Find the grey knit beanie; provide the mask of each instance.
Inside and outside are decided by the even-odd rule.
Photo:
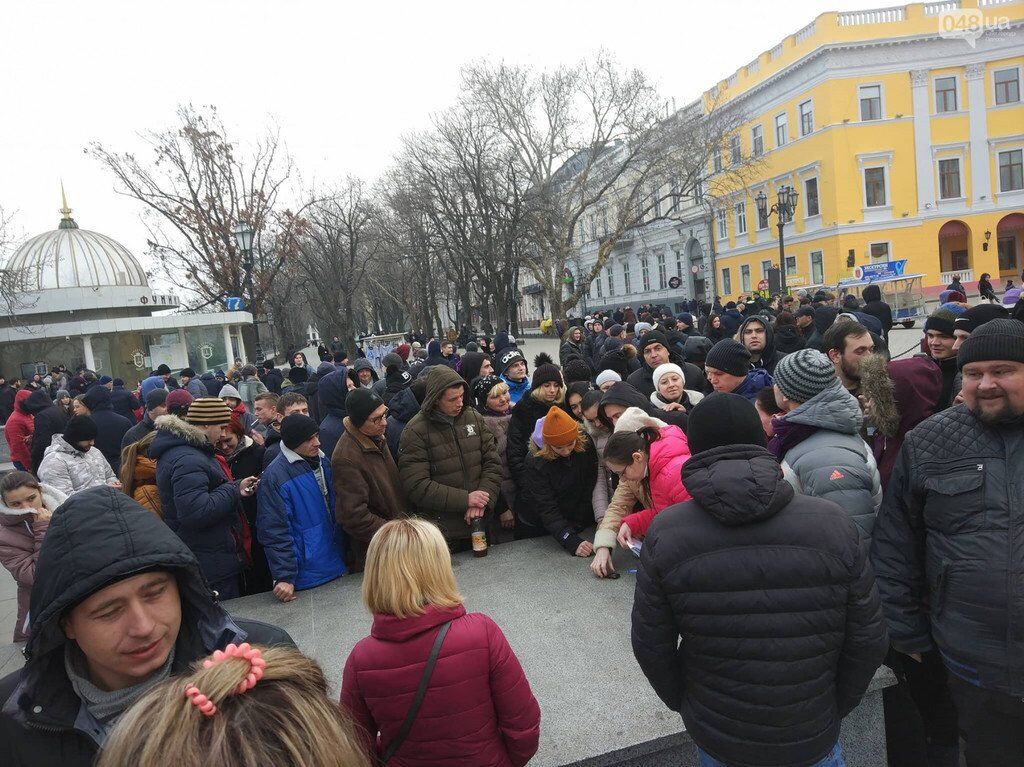
[[[1024,323],[1009,319],[993,319],[978,326],[962,344],[957,355],[958,368],[962,370],[965,365],[972,362],[989,361],[1011,361],[1024,363]]]
[[[815,349],[804,349],[783,357],[777,364],[774,373],[774,382],[788,399],[800,403],[806,402],[822,392],[836,385],[838,381],[834,366],[827,356]]]

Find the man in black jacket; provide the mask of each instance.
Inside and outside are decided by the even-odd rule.
[[[115,474],[119,474],[121,446],[124,435],[134,424],[123,416],[116,414],[111,405],[111,392],[104,385],[96,385],[88,389],[82,397],[82,402],[88,409],[97,427],[98,433],[95,445],[107,460]]]
[[[33,474],[37,474],[45,452],[46,448],[50,446],[54,435],[62,433],[71,416],[70,401],[67,407],[57,404],[53,404],[45,390],[36,390],[26,401],[25,406],[34,416],[34,428],[30,453],[31,457],[31,470]]]
[[[774,375],[776,363],[786,355],[775,350],[772,325],[766,318],[760,315],[755,315],[743,321],[737,333],[738,339],[751,354],[751,363],[754,368],[762,368]]]
[[[647,398],[655,391],[653,380],[653,370],[660,365],[670,362],[677,364],[683,369],[686,381],[699,391],[703,391],[704,377],[700,369],[684,360],[680,348],[671,344],[662,331],[652,331],[647,333],[637,343],[637,350],[643,360],[642,366],[628,376],[625,380]]]
[[[633,652],[656,693],[670,709],[680,712],[688,732],[712,765],[837,765],[840,721],[858,704],[887,649],[887,639],[866,546],[843,508],[827,500],[794,494],[776,459],[765,449],[765,434],[753,405],[738,395],[715,393],[707,397],[690,412],[688,436],[692,457],[682,468],[682,482],[694,499],[668,508],[656,517],[643,544],[632,616]]]
[[[89,767],[119,717],[151,687],[169,677],[186,672],[192,662],[230,643],[294,644],[286,632],[271,625],[232,618],[213,597],[191,552],[161,520],[120,491],[99,486],[73,495],[54,515],[39,553],[31,602],[31,624],[24,668],[0,680],[0,738],[6,767]]]
[[[967,765],[1024,765],[1024,562],[1024,522],[1021,517],[1021,478],[1024,473],[1024,325],[1009,319],[995,319],[979,326],[960,346],[957,359],[963,376],[962,403],[928,418],[906,436],[874,528],[872,556],[894,649],[920,663],[936,652],[945,664],[962,731],[967,739]]]
[[[146,435],[155,430],[155,419],[167,413],[167,405],[168,391],[164,389],[154,389],[149,392],[145,399],[145,411],[141,420],[123,435],[121,447],[122,451],[128,445],[143,439]]]
[[[110,387],[111,395],[111,406],[114,412],[125,417],[134,425],[137,421],[135,412],[140,405],[138,398],[131,392],[126,389],[124,380],[120,378],[116,378],[111,381]]]
[[[865,287],[862,292],[862,297],[865,303],[861,311],[878,319],[882,327],[882,337],[888,343],[889,333],[894,324],[891,307],[882,300],[879,286],[873,284]]]

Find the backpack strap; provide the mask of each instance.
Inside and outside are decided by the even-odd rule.
[[[379,764],[384,766],[393,757],[408,735],[415,720],[424,698],[445,637],[453,621],[450,620],[441,625],[427,660],[426,665],[417,690],[408,712],[399,731],[385,750],[383,755],[380,759]]]

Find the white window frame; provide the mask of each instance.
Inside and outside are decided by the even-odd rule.
[[[873,209],[882,208],[889,206],[891,207],[891,200],[889,195],[888,172],[887,166],[881,165],[871,165],[863,168],[861,173],[862,181],[862,195],[864,203],[864,207]],[[883,173],[883,190],[885,198],[880,205],[870,205],[867,201],[866,174],[868,170],[881,170]]]
[[[1018,194],[1024,191],[1024,184],[1021,188],[1015,189],[1004,189],[1002,186],[1002,175],[1000,171],[1000,155],[1006,153],[1016,152],[1021,152],[1022,160],[1022,164],[1024,164],[1024,145],[1010,146],[1005,148],[1001,148],[996,151],[996,157],[995,168],[997,176],[997,181],[1000,194]]]
[[[641,266],[642,288],[644,292],[650,292],[651,286],[649,264],[649,257],[645,255],[640,259]]]
[[[606,268],[606,275],[608,291],[608,297],[615,297],[614,268],[610,263]]]
[[[730,137],[730,166],[739,165],[742,161],[742,142],[739,134],[735,134]]]
[[[723,294],[728,295],[732,294],[731,274],[730,267],[723,267],[721,270],[721,274],[723,290]]]
[[[943,201],[961,200],[964,199],[964,190],[963,165],[962,158],[958,156],[954,157],[941,157],[936,159],[936,188],[938,192],[938,200]],[[942,162],[955,162],[957,166],[957,172],[958,188],[959,194],[953,197],[945,197],[942,193]]]
[[[892,174],[893,151],[885,151],[860,154],[856,156],[860,179],[862,206],[862,213],[864,222],[875,223],[892,219],[893,201],[891,188]],[[883,167],[886,201],[885,205],[868,207],[866,192],[866,169]]]
[[[992,70],[992,102],[993,106],[1002,107],[1007,107],[1020,105],[1024,96],[1022,92],[1021,69],[1020,65],[1011,65]],[[997,100],[997,91],[996,74],[1001,72],[1014,71],[1017,85],[1017,100],[1000,103]]]
[[[745,206],[745,201],[742,201],[735,204],[734,208],[736,219],[736,232],[737,236],[747,234],[747,228]]]
[[[728,226],[727,217],[728,217],[726,208],[722,207],[716,211],[716,218],[718,238],[720,242],[728,242]]]
[[[683,278],[683,266],[684,258],[682,250],[673,248],[673,252],[675,253],[676,269],[676,275],[681,281]]]
[[[759,124],[751,127],[751,153],[753,157],[759,157],[764,154],[764,142],[763,125]],[[760,148],[758,150],[758,143],[760,144]]]
[[[716,146],[712,155],[712,173],[720,173],[723,169],[723,160],[721,147]]]
[[[747,293],[751,292],[751,279],[750,268],[748,264],[744,264],[740,266],[740,275],[741,293]]]
[[[623,284],[624,291],[624,295],[630,295],[632,292],[631,287],[631,274],[630,261],[627,259],[622,262],[624,285]]]
[[[793,255],[785,255],[785,268],[787,277],[792,276],[796,276],[798,273],[798,269],[797,256]]]
[[[866,263],[871,264],[878,263],[882,263],[893,260],[893,254],[892,241],[868,241],[866,248]],[[886,256],[885,261],[876,261],[876,260],[872,253],[872,247],[876,245],[886,245]]]
[[[771,267],[772,263],[771,259],[765,259],[760,262],[761,268],[761,279],[768,279],[768,271]]]
[[[808,273],[811,285],[821,284],[825,284],[825,274],[823,252],[822,250],[809,251],[808,257],[809,271]],[[814,266],[815,260],[816,255],[820,265],[821,274],[820,279],[816,279]]]
[[[947,73],[945,74],[937,74],[932,79],[932,92],[933,116],[939,116],[957,114],[963,112],[963,105],[961,101],[961,90],[958,76],[954,73]],[[954,83],[954,109],[951,110],[939,111],[937,84],[939,80],[946,80],[951,78]]]
[[[789,143],[788,130],[788,113],[784,111],[775,115],[773,119],[775,146],[779,148]],[[780,143],[779,138],[779,130],[781,126],[784,134],[783,139]],[[779,121],[779,117],[783,118],[784,123],[780,126]]]
[[[814,132],[814,110],[813,99],[808,99],[798,104],[797,113],[799,125],[800,135],[802,137],[809,135]],[[805,106],[809,106],[810,126],[810,130],[804,131],[804,113],[803,109]]]
[[[885,105],[885,93],[884,84],[880,82],[870,82],[866,83],[859,83],[857,87],[857,94],[858,122],[873,122],[885,119],[886,112]],[[875,118],[864,119],[861,107],[861,103],[863,99],[861,95],[864,88],[877,87],[879,90],[879,116]]]
[[[601,276],[599,272],[595,280],[596,286],[596,294],[598,298],[603,298],[603,292]]]
[[[667,274],[666,255],[663,251],[657,254],[657,260],[659,284],[659,289],[663,290],[667,288]]]
[[[821,202],[820,197],[821,191],[818,176],[811,176],[806,178],[801,179],[803,188],[802,190],[804,202],[804,218],[807,219],[820,217],[821,213]],[[811,214],[807,203],[809,196],[807,193],[807,183],[814,180],[816,188],[816,192],[817,212]]]

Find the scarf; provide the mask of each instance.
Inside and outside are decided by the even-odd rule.
[[[783,417],[774,417],[772,421],[774,428],[774,435],[768,442],[768,450],[781,461],[788,451],[818,431],[818,428],[810,425],[790,422]]]

